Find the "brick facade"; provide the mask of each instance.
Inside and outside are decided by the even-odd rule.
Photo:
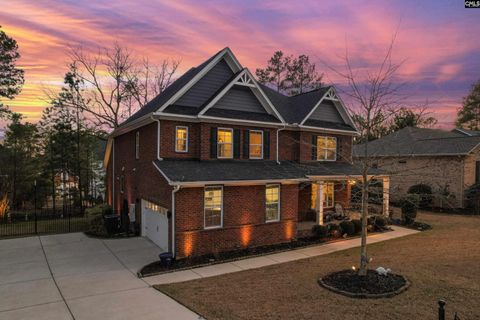
[[[290,241],[296,234],[297,221],[307,218],[302,216],[310,205],[311,197],[308,188],[302,190],[298,184],[283,184],[281,188],[281,206],[280,221],[265,223],[265,185],[245,186],[224,186],[224,224],[222,228],[204,230],[203,188],[183,188],[176,193],[175,210],[176,247],[178,257],[218,252],[240,248],[279,243]],[[172,188],[152,163],[157,158],[157,143],[158,125],[156,121],[121,135],[114,138],[114,154],[110,157],[107,169],[107,199],[111,205],[113,196],[116,201],[113,205],[115,212],[119,213],[125,200],[130,204],[137,203],[137,224],[141,221],[140,199],[149,200],[171,211]],[[165,158],[212,160],[210,153],[211,127],[220,127],[240,129],[240,159],[245,160],[243,149],[244,130],[263,130],[269,132],[270,142],[270,160],[276,160],[276,148],[277,128],[264,128],[249,126],[228,125],[161,120],[160,127],[160,157]],[[311,137],[313,133],[306,132],[282,130],[280,136],[279,160],[285,160],[311,162]],[[185,126],[189,127],[188,142],[188,152],[184,153],[175,152],[175,126]],[[351,149],[351,137],[335,135],[341,145],[341,159],[345,160]],[[140,158],[135,160],[135,136],[138,131],[140,135]],[[112,162],[114,158],[115,173],[112,177]],[[121,192],[121,181],[124,181],[124,191]],[[344,199],[336,193],[335,198]],[[173,227],[171,220],[169,228]],[[169,246],[171,250],[171,236]]]
[[[181,189],[176,195],[176,244],[178,257],[182,257],[212,253],[241,248],[287,242],[293,238],[296,232],[298,197],[298,185],[294,184],[281,185],[280,205],[281,203],[280,222],[265,222],[265,185],[249,186],[225,186],[223,190],[224,223],[223,228],[204,230],[204,209],[203,204],[204,188],[191,188]]]

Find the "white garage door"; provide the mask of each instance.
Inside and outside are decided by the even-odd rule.
[[[151,240],[165,251],[168,251],[168,224],[167,209],[157,205],[145,200],[142,200],[142,236],[149,238]]]

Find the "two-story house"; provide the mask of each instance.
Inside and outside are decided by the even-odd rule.
[[[107,171],[107,199],[116,212],[127,210],[135,214],[136,223],[141,225],[142,235],[147,236],[164,249],[173,252],[178,258],[246,247],[286,242],[296,237],[298,224],[310,219],[313,223],[323,223],[323,211],[337,203],[348,206],[352,181],[359,178],[359,172],[352,164],[352,139],[357,133],[351,118],[332,86],[290,97],[286,96],[256,82],[250,71],[242,66],[229,48],[225,48],[198,66],[187,71],[163,92],[130,118],[110,135],[104,161]],[[316,215],[306,214],[313,209]]]

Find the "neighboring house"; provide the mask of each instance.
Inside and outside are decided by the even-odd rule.
[[[289,98],[256,82],[248,69],[242,67],[230,50],[225,48],[200,65],[187,71],[163,92],[125,122],[110,135],[104,161],[107,171],[107,199],[116,212],[128,212],[141,227],[141,232],[163,248],[173,252],[178,258],[246,247],[286,242],[296,237],[299,222],[323,223],[323,210],[339,203],[348,207],[352,180],[360,177],[357,169],[352,165],[351,149],[353,136],[358,135],[352,120],[333,87],[326,87]],[[308,215],[313,209],[316,214]]]
[[[391,134],[368,143],[368,153],[372,166],[377,167],[390,175],[390,200],[399,201],[407,192],[410,187],[420,183],[429,185],[434,189],[434,206],[460,208],[465,206],[465,190],[470,186],[480,181],[480,132],[460,129],[455,129],[451,131],[446,131],[431,129],[407,127]],[[354,145],[354,156],[356,162],[365,159],[364,144]]]

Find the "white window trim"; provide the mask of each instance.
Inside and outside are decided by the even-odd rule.
[[[316,140],[317,146],[317,161],[326,162],[333,162],[337,161],[337,151],[338,147],[337,145],[338,141],[336,137],[330,136],[317,136],[317,142]],[[325,138],[323,139],[332,138],[335,140],[335,155],[334,159],[320,159],[318,155],[319,151],[320,147],[319,149],[318,140],[320,138]],[[326,148],[323,150],[332,150],[332,148]]]
[[[274,222],[278,222],[280,221],[281,209],[281,185],[279,184],[267,184],[265,188],[265,194],[267,189],[270,186],[277,186],[278,188],[278,204],[277,215],[277,219],[274,219],[268,220],[266,216],[266,206],[267,208],[266,193],[265,196],[265,222],[268,223]]]
[[[218,229],[223,228],[224,218],[224,190],[223,186],[219,185],[212,185],[208,186],[204,186],[204,193],[203,197],[204,201],[204,229],[207,230]],[[206,214],[205,201],[205,192],[209,189],[217,189],[218,187],[221,191],[221,224],[218,226],[211,226],[207,227],[206,225],[205,212]]]
[[[248,135],[249,133],[249,159],[262,159],[264,158],[264,154],[263,150],[264,146],[264,132],[261,130],[249,130]],[[251,154],[250,150],[250,146],[252,146],[250,137],[250,133],[252,133],[252,132],[256,133],[260,133],[261,135],[261,156],[259,157],[252,157]]]
[[[140,133],[141,132],[137,131],[135,137],[135,159],[137,159],[137,161],[140,157],[140,152],[139,148],[140,140]]]
[[[175,129],[175,152],[180,153],[188,153],[189,145],[189,127],[187,126],[176,126]],[[178,150],[177,147],[178,137],[177,133],[178,129],[185,129],[186,131],[186,149],[184,150]]]
[[[234,153],[234,132],[233,128],[229,128],[219,127],[217,129],[217,142],[216,140],[217,146],[217,158],[220,159],[233,159]],[[229,131],[231,132],[231,137],[232,141],[231,144],[232,148],[231,149],[231,156],[227,157],[223,157],[219,156],[220,149],[219,146],[220,144],[218,141],[218,134],[220,130]],[[222,144],[228,144],[226,143],[221,143]]]

